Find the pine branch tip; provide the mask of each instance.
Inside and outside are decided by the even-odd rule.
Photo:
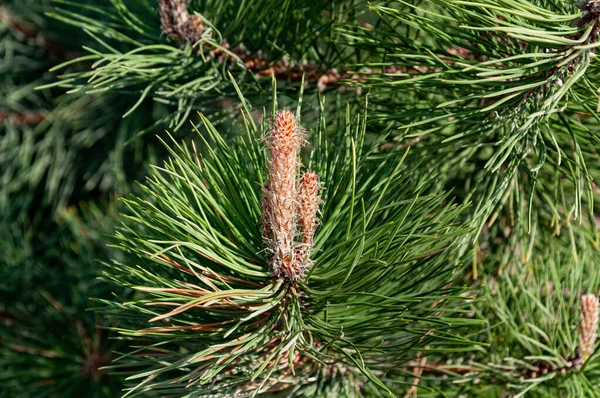
[[[316,217],[320,200],[318,193],[320,186],[316,173],[309,171],[304,172],[297,182],[297,174],[300,167],[299,152],[304,143],[304,133],[293,112],[289,110],[279,111],[274,117],[271,134],[266,138],[266,145],[270,152],[268,179],[263,186],[263,237],[271,256],[270,261],[272,273],[277,277],[292,281],[303,277],[305,271],[310,265],[309,255],[312,250],[312,243],[317,221]],[[299,231],[301,238],[300,242],[294,241]]]

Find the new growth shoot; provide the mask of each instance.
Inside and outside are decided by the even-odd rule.
[[[319,194],[319,183],[317,174],[307,170],[298,181],[297,175],[300,167],[299,152],[304,142],[304,134],[291,110],[278,112],[275,117],[271,134],[267,138],[267,146],[271,154],[267,181],[264,188],[263,205],[263,236],[269,250],[271,271],[278,278],[292,281],[303,277],[305,271],[311,264],[310,258],[317,221],[317,212],[320,201]]]

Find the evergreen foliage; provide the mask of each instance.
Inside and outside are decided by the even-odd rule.
[[[444,286],[453,280],[456,264],[445,254],[465,232],[456,219],[464,210],[431,191],[431,182],[412,183],[408,178],[418,173],[417,165],[404,166],[405,151],[377,152],[382,140],[366,143],[364,117],[346,117],[347,134],[336,147],[328,141],[324,119],[312,136],[313,145],[307,163],[323,181],[322,220],[315,237],[313,264],[302,279],[278,277],[265,258],[266,251],[261,236],[261,188],[265,182],[267,160],[259,143],[269,126],[257,126],[246,111],[233,144],[226,143],[208,120],[203,119],[202,144],[195,144],[192,149],[176,143],[168,162],[151,175],[141,198],[126,201],[129,215],[118,235],[118,244],[137,258],[130,263],[118,263],[105,272],[109,281],[141,292],[135,299],[120,303],[106,302],[116,313],[130,315],[132,326],[120,329],[121,333],[150,340],[146,345],[117,360],[145,370],[127,378],[138,384],[130,392],[154,391],[164,394],[206,394],[219,392],[226,396],[241,396],[280,390],[290,394],[313,396],[332,394],[353,395],[379,390],[390,394],[396,388],[395,367],[412,357],[411,350],[467,347],[473,344],[451,331],[480,321],[460,317],[460,288]],[[330,385],[327,390],[320,391],[319,385]]]
[[[585,15],[572,2],[552,1],[433,1],[425,3],[400,1],[371,7],[384,22],[385,27],[377,30],[347,26],[341,29],[349,44],[360,49],[380,48],[364,66],[380,70],[362,78],[355,84],[373,88],[371,102],[379,107],[373,118],[386,122],[397,121],[401,139],[409,139],[422,145],[434,162],[448,157],[450,170],[460,169],[466,172],[461,182],[474,197],[476,217],[480,218],[480,230],[495,210],[517,196],[532,201],[539,197],[545,207],[554,208],[557,218],[564,218],[568,212],[576,219],[581,219],[585,211],[591,211],[593,180],[597,175],[597,117],[598,94],[594,82],[599,73],[594,51],[598,44],[597,11],[585,10],[593,5],[580,5]],[[576,199],[562,214],[557,208],[561,201],[554,190],[546,188],[557,184],[570,186],[566,196]],[[455,185],[457,176],[450,174]],[[550,174],[542,180],[541,173]]]
[[[362,1],[184,0],[8,1],[0,5],[0,348],[0,397],[142,396],[405,397],[600,397],[600,356],[597,349],[599,279],[595,270],[598,264],[599,92],[600,0],[400,0]]]

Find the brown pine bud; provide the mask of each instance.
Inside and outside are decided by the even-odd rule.
[[[578,349],[578,356],[582,360],[578,361],[577,368],[581,368],[585,362],[593,353],[597,335],[599,316],[599,299],[593,294],[588,294],[581,297],[580,307],[580,319]]]
[[[312,245],[317,222],[317,213],[319,205],[321,201],[318,195],[320,187],[317,174],[312,171],[307,171],[301,176],[299,183],[299,190],[298,195],[300,204],[299,213],[299,224],[302,235],[302,243]]]
[[[298,190],[299,205],[298,214],[298,223],[301,235],[301,242],[297,244],[297,261],[300,263],[298,267],[301,274],[312,264],[310,257],[313,247],[314,234],[317,226],[317,213],[321,200],[319,194],[320,185],[318,179],[318,175],[312,171],[306,171],[300,179]]]
[[[300,163],[298,157],[303,141],[301,129],[298,125],[295,117],[290,110],[278,112],[274,120],[273,130],[267,140],[267,146],[271,153],[271,159],[269,165],[268,179],[265,189],[263,201],[263,232],[269,232],[272,237],[266,236],[271,255],[271,267],[274,274],[278,277],[288,279],[294,279],[298,277],[296,266],[294,244],[294,237],[296,233],[295,219],[298,206],[297,195],[296,176]]]
[[[161,29],[173,40],[183,45],[193,44],[199,40],[203,32],[202,19],[196,15],[190,15],[188,12],[189,0],[158,0],[159,4],[159,11],[161,19]]]

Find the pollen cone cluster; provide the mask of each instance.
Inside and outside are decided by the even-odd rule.
[[[200,39],[203,31],[202,20],[198,15],[190,15],[188,12],[189,0],[159,0],[159,9],[161,20],[161,25],[162,31],[168,35],[170,39],[174,40],[182,45],[193,44]]]
[[[593,353],[597,335],[599,316],[599,299],[593,294],[588,294],[581,297],[580,321],[578,341],[578,353],[581,360],[581,366]]]
[[[304,140],[303,132],[292,112],[287,110],[276,113],[272,131],[267,140],[267,146],[271,154],[269,165],[268,179],[264,186],[263,209],[263,236],[269,250],[271,270],[277,278],[293,281],[303,277],[305,271],[311,264],[310,258],[317,221],[317,212],[320,201],[318,176],[313,171],[306,171],[298,181],[297,176],[300,167],[299,152]]]

